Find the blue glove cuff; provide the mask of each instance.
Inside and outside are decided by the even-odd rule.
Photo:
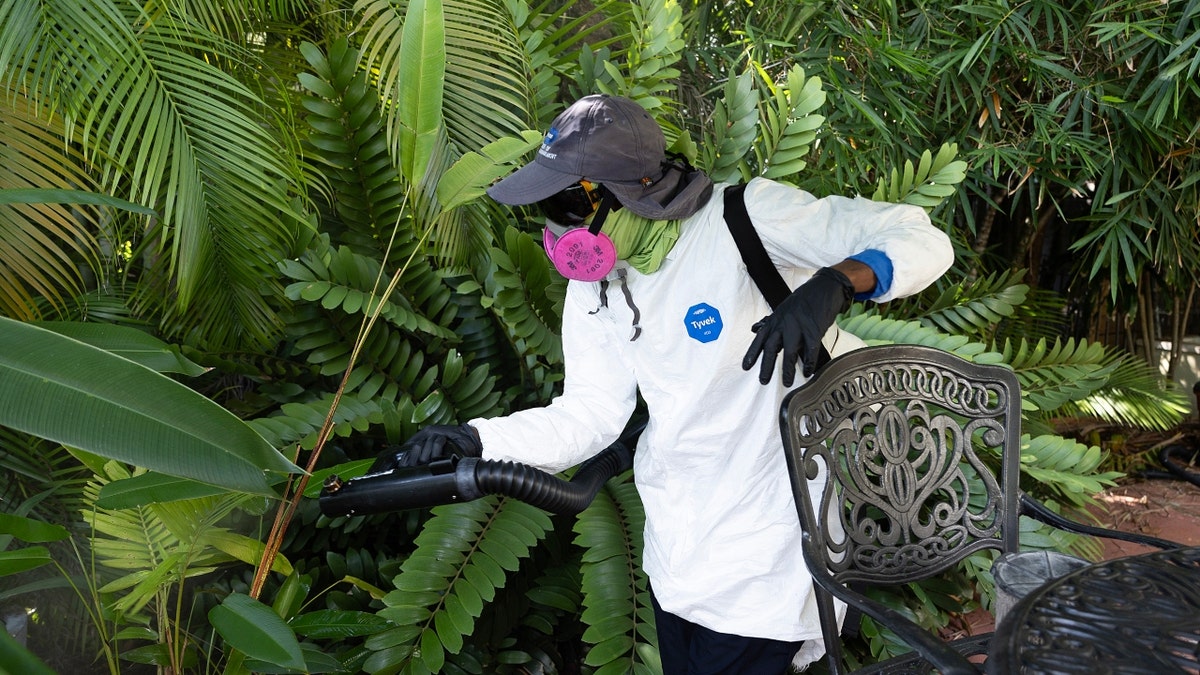
[[[874,273],[877,281],[875,288],[871,291],[855,294],[855,300],[865,300],[882,296],[889,290],[893,279],[893,267],[892,263],[885,253],[876,249],[867,249],[848,258],[857,261],[869,266]]]

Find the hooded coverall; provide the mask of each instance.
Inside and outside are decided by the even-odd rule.
[[[634,477],[646,514],[643,565],[663,610],[720,633],[807,643],[796,665],[821,657],[823,646],[811,579],[801,555],[801,532],[786,467],[778,419],[785,389],[778,374],[765,386],[758,381],[758,366],[745,372],[741,362],[753,337],[751,326],[771,311],[746,269],[723,218],[723,185],[717,185],[709,202],[681,224],[680,237],[656,272],[644,275],[621,262],[604,282],[569,281],[563,312],[564,390],[550,405],[497,418],[471,420],[481,439],[484,459],[519,461],[552,472],[562,471],[594,455],[617,438],[634,409],[639,389],[651,415],[634,456]],[[917,293],[942,275],[953,262],[952,244],[919,207],[839,197],[821,198],[767,179],[755,178],[744,192],[748,213],[768,253],[791,288],[796,288],[817,270],[870,248],[884,253],[893,266],[890,287],[876,289],[876,302]],[[824,340],[834,357],[864,343],[834,326]]]

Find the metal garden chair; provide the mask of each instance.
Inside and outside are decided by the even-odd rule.
[[[835,598],[893,630],[914,652],[858,671],[865,673],[924,673],[936,669],[945,675],[982,672],[967,656],[986,653],[990,634],[946,642],[899,613],[855,590],[867,586],[908,584],[943,574],[977,551],[994,548],[1004,560],[1021,568],[1021,557],[1038,553],[1019,553],[1019,515],[1028,515],[1072,531],[1170,548],[1178,545],[1164,540],[1079,524],[1061,517],[1021,492],[1018,485],[1021,426],[1020,388],[1015,374],[1005,366],[976,364],[938,349],[909,345],[888,345],[860,349],[828,362],[811,381],[787,395],[781,410],[781,429],[798,512],[804,528],[803,554],[816,582],[819,609],[830,671],[846,673],[835,612]]]

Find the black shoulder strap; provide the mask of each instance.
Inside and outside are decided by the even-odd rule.
[[[748,215],[744,199],[745,184],[727,187],[724,193],[724,218],[750,275],[771,307],[774,309],[792,292],[770,258]],[[831,359],[830,354],[822,344],[817,363],[818,368]]]
[[[773,310],[792,292],[769,257],[762,242],[749,218],[744,199],[745,184],[728,187],[724,193],[724,218],[752,278]]]

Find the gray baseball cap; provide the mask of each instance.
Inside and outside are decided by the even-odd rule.
[[[702,172],[667,161],[664,136],[657,122],[636,101],[623,97],[598,94],[584,97],[570,106],[553,121],[534,160],[489,188],[486,193],[498,202],[511,205],[529,204],[543,200],[583,179],[604,185],[622,205],[639,215],[656,220],[681,218],[692,214],[711,197],[712,183]]]

